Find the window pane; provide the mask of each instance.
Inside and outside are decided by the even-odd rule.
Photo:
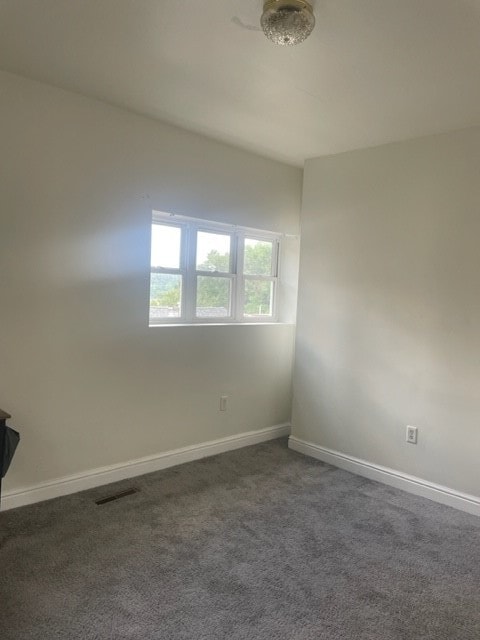
[[[151,260],[151,267],[180,268],[181,236],[181,228],[169,225],[153,224],[152,229]]]
[[[196,313],[197,317],[208,318],[206,317],[216,318],[229,317],[231,313],[231,282],[230,278],[209,276],[197,276],[197,292]]]
[[[270,281],[245,279],[245,286],[244,316],[272,316],[273,308],[273,283]]]
[[[154,321],[167,318],[177,318],[181,317],[182,276],[178,275],[157,273],[151,273],[150,300],[150,320]]]
[[[272,275],[272,268],[273,246],[272,242],[246,238],[245,240],[244,259],[244,274],[251,275],[264,275],[268,276]]]
[[[200,231],[197,234],[197,258],[196,260],[197,270],[204,271],[216,271],[226,273],[230,273],[230,256],[231,236],[224,234],[218,234]]]

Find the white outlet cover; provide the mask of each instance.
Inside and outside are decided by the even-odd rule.
[[[417,444],[418,434],[418,428],[413,426],[407,426],[406,431],[406,441],[411,444]]]

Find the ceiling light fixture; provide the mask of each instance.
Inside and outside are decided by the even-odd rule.
[[[265,0],[261,20],[261,26],[266,36],[273,42],[280,45],[295,45],[304,41],[311,33],[315,25],[315,19],[312,7],[308,0]]]

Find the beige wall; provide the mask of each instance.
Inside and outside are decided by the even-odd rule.
[[[480,487],[480,128],[311,160],[306,163],[302,215],[302,245],[293,410],[294,435],[298,438],[479,496]],[[418,446],[405,443],[406,424],[419,427]]]
[[[290,417],[293,326],[273,326],[148,328],[149,230],[152,208],[293,234],[297,234],[301,192],[301,171],[79,96],[6,74],[0,76],[0,407],[12,413],[23,440],[4,484],[7,491],[69,474],[288,421]],[[220,394],[229,394],[229,409],[225,414],[218,411]]]

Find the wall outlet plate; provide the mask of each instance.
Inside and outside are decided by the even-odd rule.
[[[417,444],[418,436],[418,431],[417,427],[411,426],[407,426],[406,429],[406,439],[407,443],[413,444]]]

